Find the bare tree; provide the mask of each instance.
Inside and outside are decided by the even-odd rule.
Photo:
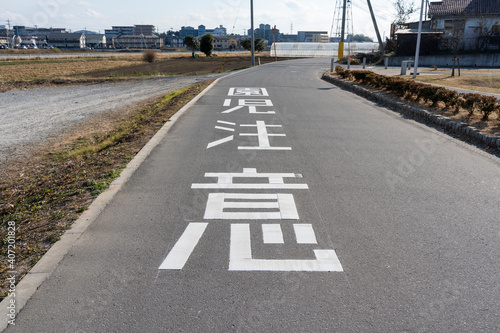
[[[417,11],[417,9],[415,6],[414,2],[409,3],[405,0],[397,0],[393,3],[395,10],[396,8],[396,17],[394,22],[392,23],[395,25],[397,29],[399,29],[403,28],[409,19],[411,15]]]

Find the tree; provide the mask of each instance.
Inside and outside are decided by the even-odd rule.
[[[200,44],[200,51],[204,53],[207,57],[211,55],[214,48],[214,38],[212,34],[211,33],[207,33],[201,37]]]
[[[395,28],[400,29],[404,27],[411,15],[417,11],[417,7],[416,9],[414,2],[408,3],[404,0],[396,0],[393,5],[396,10],[396,17],[394,22],[392,23],[397,27]]]
[[[198,39],[192,36],[186,36],[183,41],[184,46],[185,45],[192,50],[192,56],[194,59],[195,55],[195,51],[198,47],[199,49],[200,44]]]
[[[264,51],[265,47],[264,41],[262,39],[258,38],[254,40],[254,43],[256,52],[260,52]],[[241,46],[245,49],[250,51],[251,49],[251,39],[249,38],[245,39],[243,39],[240,43]]]
[[[355,42],[373,42],[373,39],[370,37],[363,34],[356,34],[354,35],[348,37],[350,37],[350,41]]]

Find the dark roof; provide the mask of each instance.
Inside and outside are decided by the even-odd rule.
[[[65,39],[80,39],[83,34],[81,33],[52,33],[48,34],[49,39],[50,38]]]
[[[440,2],[430,2],[429,11],[429,16],[434,17],[451,16],[464,15],[469,17],[486,16],[500,16],[500,0],[444,0]]]

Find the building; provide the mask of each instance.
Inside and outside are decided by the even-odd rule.
[[[291,43],[296,43],[298,40],[298,36],[295,34],[281,34],[280,37],[280,42]]]
[[[214,50],[220,50],[218,51],[227,50],[235,50],[238,46],[238,38],[235,36],[214,36]]]
[[[135,25],[134,28],[134,35],[142,35],[149,36],[156,35],[156,30],[154,25]]]
[[[498,48],[500,40],[500,1],[494,0],[441,0],[443,1],[430,3],[428,15],[431,21],[431,29],[443,33],[441,40],[441,48],[445,49],[474,50],[479,51],[491,48]]]
[[[197,37],[198,35],[198,29],[194,29],[194,27],[188,26],[182,26],[180,31],[179,32],[179,37],[180,39],[184,39],[185,37],[190,36]]]
[[[50,33],[46,38],[47,44],[54,47],[59,48],[71,48],[80,49],[86,47],[86,39],[85,34],[81,33]]]
[[[113,39],[113,41],[115,48],[128,49],[158,49],[163,47],[163,39],[157,36],[153,35],[149,36],[141,35],[130,35],[118,37]]]
[[[220,26],[214,29],[212,33],[215,36],[226,36],[227,34],[227,29],[222,25],[220,25]]]
[[[35,27],[17,26],[13,26],[12,30],[15,35],[23,37],[29,37],[27,36],[41,38],[45,39],[48,34],[53,33],[67,33],[66,29],[64,28],[51,28]]]
[[[105,34],[87,34],[86,37],[86,41],[87,47],[90,47],[95,49],[98,48],[106,48],[107,44],[106,38]]]
[[[299,43],[308,42],[313,42],[313,36],[316,35],[328,35],[328,32],[326,31],[298,31],[297,38]]]
[[[258,38],[262,39],[269,44],[273,44],[273,30],[269,24],[260,24],[258,28],[254,30],[254,36],[256,39]],[[282,41],[280,39],[280,33],[279,29],[275,29],[274,32],[274,41],[278,42]],[[249,36],[251,33],[251,29],[249,29],[248,32]]]
[[[327,43],[329,42],[329,38],[328,34],[313,34],[312,38],[312,42],[315,43]]]
[[[111,41],[115,38],[121,37],[125,35],[134,35],[135,33],[135,27],[133,26],[112,26],[112,29],[106,29],[105,32],[106,39],[107,41]]]

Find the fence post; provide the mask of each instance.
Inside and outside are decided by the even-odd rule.
[[[366,57],[363,57],[363,69],[365,69],[366,65]]]
[[[388,62],[389,60],[386,56],[384,59],[384,64],[386,71],[388,67]]]

